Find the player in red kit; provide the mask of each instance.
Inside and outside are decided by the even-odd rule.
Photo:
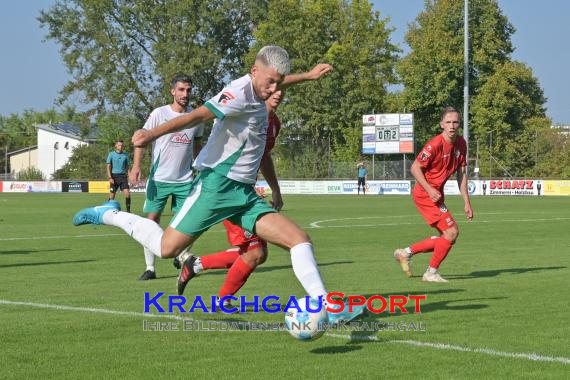
[[[181,261],[190,260],[192,273],[188,273],[188,279],[192,278],[205,270],[229,268],[226,278],[219,291],[219,298],[237,293],[257,266],[265,262],[268,254],[267,243],[256,235],[226,220],[223,223],[226,230],[229,243],[233,247],[223,251],[203,256],[197,256],[181,257]],[[267,131],[265,151],[260,166],[260,170],[272,191],[272,198],[270,202],[273,208],[279,211],[284,206],[279,185],[270,153],[274,146],[281,127],[281,123],[275,112],[284,97],[284,90],[279,90],[269,97],[266,103],[269,114],[269,123]],[[285,87],[302,81],[319,79],[332,70],[332,66],[325,64],[319,64],[310,72],[290,75],[289,82],[285,83]],[[228,299],[224,306],[232,307]]]
[[[429,267],[422,277],[422,281],[429,282],[447,282],[437,271],[451,249],[459,234],[459,230],[455,221],[445,205],[443,189],[446,182],[452,174],[456,173],[460,191],[464,201],[464,211],[469,221],[473,219],[473,213],[467,188],[466,157],[466,141],[457,134],[460,124],[460,113],[452,107],[446,107],[443,112],[440,123],[443,132],[428,142],[418,155],[412,166],[411,171],[417,181],[413,191],[413,199],[418,209],[428,224],[438,230],[440,236],[433,236],[413,244],[403,249],[398,249],[394,252],[394,256],[407,276],[411,277],[410,263],[413,255],[424,252],[433,252]]]

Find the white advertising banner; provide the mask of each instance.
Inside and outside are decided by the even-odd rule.
[[[358,194],[357,187],[357,181],[353,180],[341,181],[295,181],[285,180],[279,182],[282,194],[320,194],[324,195],[341,194]],[[366,195],[407,195],[411,194],[411,181],[373,181],[371,180],[366,182]],[[267,193],[271,191],[265,181],[258,181],[255,186],[261,191]]]
[[[4,181],[3,184],[3,192],[62,192],[62,183],[58,181]]]
[[[411,182],[403,180],[401,181],[384,181],[370,180],[366,182],[366,195],[407,195],[411,194]],[[358,190],[357,181],[343,181],[343,194],[358,194]]]
[[[519,180],[488,180],[482,181],[482,195],[490,195],[497,196],[495,195],[512,196],[535,196],[544,195],[542,191],[541,192],[543,185],[542,180],[530,179],[523,179]]]
[[[450,179],[445,183],[444,188],[444,195],[460,195],[459,187],[458,183],[456,179]],[[468,180],[468,191],[469,195],[482,195],[481,183],[484,181],[474,180]]]

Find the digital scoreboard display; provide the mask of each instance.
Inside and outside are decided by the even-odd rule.
[[[401,114],[385,114],[363,115],[363,139],[362,154],[397,154],[414,153],[413,113],[403,113]]]

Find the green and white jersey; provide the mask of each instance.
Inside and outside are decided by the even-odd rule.
[[[150,179],[160,182],[171,183],[188,182],[192,180],[192,165],[193,157],[194,139],[203,137],[204,125],[200,125],[194,128],[187,129],[177,132],[164,135],[160,137],[152,143],[152,166]],[[149,130],[155,128],[168,121],[184,114],[176,112],[172,109],[170,105],[165,105],[152,111],[143,128]],[[191,107],[188,107],[187,112],[191,112]]]
[[[194,167],[200,170],[210,168],[218,174],[239,182],[254,184],[265,147],[268,124],[268,114],[264,100],[257,97],[254,91],[250,75],[246,75],[232,82],[217,95],[204,104],[217,116],[212,131],[207,143],[196,159]]]

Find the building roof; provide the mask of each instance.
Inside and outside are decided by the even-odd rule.
[[[81,133],[81,129],[77,124],[67,123],[55,124],[36,124],[35,127],[49,132],[87,142],[92,142],[97,140],[98,131],[95,125],[91,125],[89,134],[84,138],[82,138]]]
[[[7,153],[7,156],[9,156],[30,151],[37,149],[37,145],[33,146],[32,146],[20,149],[10,152]]]

